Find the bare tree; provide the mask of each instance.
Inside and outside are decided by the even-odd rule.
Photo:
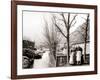
[[[60,35],[58,35],[57,29],[53,23],[53,21],[51,25],[49,25],[49,24],[45,18],[44,19],[45,25],[44,30],[44,34],[45,40],[44,45],[46,45],[49,49],[51,54],[53,54],[56,61],[56,52],[57,46],[61,39]]]
[[[88,14],[86,19],[84,18],[85,19],[85,23],[83,23],[81,27],[81,31],[77,31],[82,35],[82,39],[84,40],[84,53],[83,60],[84,58],[84,63],[86,63],[86,51],[87,47],[86,49],[87,40],[89,39],[89,14]]]
[[[73,15],[71,19],[71,13],[60,13],[61,19],[59,19],[55,16],[53,15],[55,25],[59,30],[60,33],[66,38],[67,46],[67,53],[66,51],[67,55],[67,63],[69,63],[69,56],[70,50],[70,46],[69,41],[70,43],[69,38],[70,32],[70,28],[75,25],[76,21],[75,19],[77,15],[75,13],[74,17]],[[66,27],[65,28],[66,32],[65,33],[61,27]],[[59,24],[60,21],[61,23],[61,20],[63,24]],[[66,14],[67,14],[67,15],[66,16]],[[63,25],[64,26],[62,26],[62,25]]]

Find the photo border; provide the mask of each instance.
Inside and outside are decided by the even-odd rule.
[[[87,5],[75,4],[71,4],[57,3],[41,2],[25,1],[11,1],[11,78],[14,79],[22,79],[31,78],[35,78],[50,77],[54,77],[63,76],[67,76],[82,75],[97,74],[97,6],[95,5]],[[30,5],[37,6],[52,7],[57,7],[70,8],[74,8],[89,9],[94,9],[94,71],[88,71],[76,72],[56,73],[43,74],[39,74],[27,75],[29,74],[23,75],[17,75],[17,5]]]

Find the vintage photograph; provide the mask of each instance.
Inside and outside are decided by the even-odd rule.
[[[76,75],[82,75],[97,74],[97,6],[95,5],[88,5],[74,4],[54,3],[41,2],[21,1],[12,1],[11,10],[11,61],[11,78],[14,79],[38,78],[47,77],[69,76]]]
[[[85,13],[65,12],[57,12],[41,11],[27,10],[23,10],[22,13],[22,45],[23,43],[22,50],[22,68],[25,69],[45,68],[58,67],[66,67],[85,66],[90,65],[90,26],[90,15],[89,13]]]

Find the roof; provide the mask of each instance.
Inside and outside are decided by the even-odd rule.
[[[83,35],[85,35],[85,33],[83,29],[85,26],[86,28],[86,24],[84,22],[82,25],[77,28],[74,32],[70,34],[70,44],[72,45],[73,44],[77,44],[84,43],[84,40]],[[87,33],[88,37],[87,38],[87,42],[91,41],[90,40],[90,35],[89,34],[90,30],[88,30]]]

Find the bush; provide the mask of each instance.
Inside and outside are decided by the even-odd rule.
[[[43,57],[41,55],[37,54],[35,54],[34,59],[41,59]]]

